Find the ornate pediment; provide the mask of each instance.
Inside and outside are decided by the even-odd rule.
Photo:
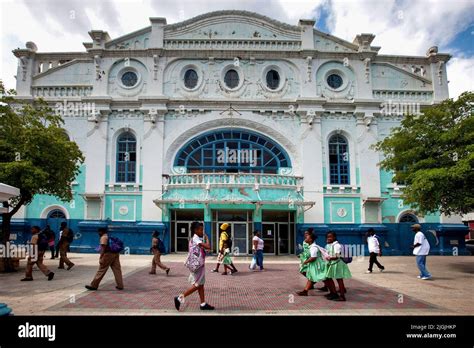
[[[218,11],[201,15],[182,22],[166,26],[164,36],[165,40],[177,40],[181,39],[198,40],[269,40],[300,40],[300,27],[287,24],[274,20],[268,17],[251,12],[245,11]]]
[[[378,90],[418,90],[431,89],[431,81],[425,77],[428,76],[425,66],[417,67],[419,66],[406,66],[411,70],[407,70],[389,63],[379,62],[373,62],[371,69],[373,89]]]

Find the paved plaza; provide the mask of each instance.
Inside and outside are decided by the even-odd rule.
[[[474,279],[474,258],[467,256],[432,256],[428,258],[428,266],[434,277],[431,281],[418,280],[414,257],[381,257],[387,271],[382,273],[365,274],[368,258],[349,264],[354,278],[346,281],[348,302],[335,302],[326,300],[320,291],[311,291],[309,297],[299,297],[294,293],[304,287],[305,278],[298,274],[298,260],[295,256],[266,258],[266,272],[252,272],[247,269],[251,258],[236,258],[235,264],[240,271],[231,277],[209,272],[215,264],[215,258],[208,256],[206,280],[206,300],[216,307],[216,311],[205,315],[219,314],[234,315],[288,314],[303,315],[368,315],[372,314],[387,315],[472,315],[474,306],[472,287]],[[189,287],[187,280],[188,271],[183,265],[184,255],[165,255],[162,260],[172,268],[169,277],[159,270],[157,275],[148,275],[151,257],[142,255],[122,255],[121,260],[124,275],[125,291],[117,291],[110,269],[97,292],[89,292],[83,286],[89,283],[97,269],[98,254],[73,254],[70,258],[76,265],[71,271],[57,270],[57,260],[46,260],[46,264],[56,273],[54,280],[49,282],[37,269],[34,273],[35,282],[19,282],[23,275],[25,264],[22,260],[20,272],[11,274],[0,274],[0,302],[5,302],[12,308],[15,315],[138,315],[152,315],[203,314],[199,309],[198,294],[190,296],[179,313],[174,309],[173,297]]]

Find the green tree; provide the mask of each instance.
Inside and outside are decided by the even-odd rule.
[[[399,127],[394,128],[389,136],[375,144],[374,149],[382,152],[385,157],[380,163],[381,168],[390,171],[394,174],[392,181],[406,185],[402,197],[404,202],[423,214],[439,211],[445,214],[465,214],[474,210],[474,103],[474,92],[465,92],[456,100],[448,99],[437,105],[428,108],[420,115],[407,115],[402,121]]]
[[[13,90],[6,91],[0,79],[0,92],[2,96],[0,104],[0,182],[19,188],[20,195],[3,204],[9,208],[9,213],[2,213],[2,222],[1,241],[4,245],[10,239],[10,225],[12,216],[23,206],[31,202],[35,195],[40,194],[52,195],[63,201],[72,201],[72,193],[71,184],[80,171],[80,166],[84,161],[84,157],[77,144],[70,140],[62,127],[64,123],[60,115],[55,114],[45,101],[38,99],[24,104],[15,99]]]

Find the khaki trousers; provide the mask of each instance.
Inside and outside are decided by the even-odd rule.
[[[114,275],[117,287],[123,288],[123,281],[121,267],[119,258],[120,254],[118,253],[106,253],[102,255],[99,261],[99,268],[91,284],[92,287],[97,288],[105,275],[109,267],[111,268]]]
[[[64,264],[66,264],[68,267],[74,264],[69,260],[67,256],[67,252],[69,248],[70,243],[65,241],[64,241],[62,242],[61,242],[59,250],[60,256],[59,268],[64,268]]]
[[[45,276],[48,276],[50,272],[46,265],[43,264],[43,262],[45,251],[38,251],[37,261],[33,261],[30,256],[27,261],[26,272],[25,277],[29,279],[33,279],[32,275],[33,269],[34,264],[36,264],[41,271]]]
[[[161,254],[158,250],[154,249],[153,248],[153,252],[154,256],[152,262],[151,274],[152,273],[156,273],[156,269],[157,265],[160,269],[166,270],[169,268],[162,263],[161,262]]]

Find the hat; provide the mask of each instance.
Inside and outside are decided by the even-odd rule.
[[[412,227],[410,228],[414,228],[421,229],[421,225],[419,224],[414,224],[410,226]]]
[[[220,227],[221,230],[226,231],[228,229],[229,225],[228,223],[223,223]]]

